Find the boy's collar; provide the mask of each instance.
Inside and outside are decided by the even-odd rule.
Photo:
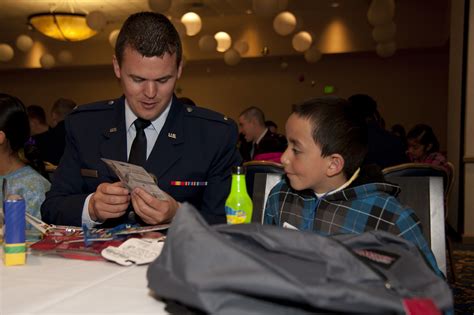
[[[323,196],[325,196],[333,194],[344,189],[354,182],[357,178],[360,172],[360,168],[358,168],[354,173],[351,178],[342,185],[336,189],[330,191],[325,193],[315,193],[315,194],[318,199],[322,197]]]

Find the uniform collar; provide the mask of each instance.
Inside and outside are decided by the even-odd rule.
[[[165,109],[155,120],[151,121],[151,125],[156,130],[161,130],[161,128],[165,123],[169,113],[173,99],[173,97],[172,97],[169,102]],[[125,99],[125,117],[126,131],[128,131],[133,124],[137,117],[133,112],[130,107],[126,98]]]

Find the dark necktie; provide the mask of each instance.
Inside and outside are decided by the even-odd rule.
[[[135,127],[136,131],[136,136],[132,144],[131,148],[128,162],[137,165],[144,166],[146,161],[147,143],[146,135],[145,134],[144,129],[148,127],[152,123],[148,120],[145,120],[141,118],[137,118],[134,122]]]
[[[252,145],[251,152],[250,154],[252,160],[253,158],[256,154],[257,144],[253,142]]]

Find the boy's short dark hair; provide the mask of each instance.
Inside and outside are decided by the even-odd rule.
[[[366,123],[354,112],[353,108],[348,101],[339,97],[327,96],[312,99],[302,103],[294,105],[292,113],[300,117],[308,120],[311,124],[313,129],[312,134],[313,140],[320,146],[323,158],[336,153],[341,155],[344,159],[344,167],[343,171],[346,178],[350,178],[354,173],[362,164],[367,152],[367,144],[368,140]]]
[[[178,33],[173,25],[167,17],[159,13],[149,12],[140,12],[130,15],[125,21],[117,38],[115,49],[115,55],[120,66],[121,64],[124,51],[127,46],[137,51],[142,55],[146,57],[162,57],[166,52],[171,55],[176,54],[177,67],[180,63],[182,58],[182,44]]]

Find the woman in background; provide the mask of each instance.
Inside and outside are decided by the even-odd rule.
[[[449,172],[449,168],[447,165],[447,159],[443,154],[439,152],[439,143],[431,127],[424,124],[418,124],[409,131],[407,135],[407,141],[408,147],[407,154],[412,162],[432,164],[443,167],[447,171]]]
[[[40,207],[45,198],[45,194],[50,188],[50,184],[48,180],[38,172],[44,173],[44,165],[39,156],[31,145],[27,143],[30,137],[30,130],[28,118],[25,107],[21,101],[15,97],[6,94],[0,93],[0,186],[5,178],[7,182],[7,194],[19,194],[25,199],[26,205],[26,212],[38,218],[41,218]],[[4,198],[2,190],[0,190],[0,195],[2,202]]]

